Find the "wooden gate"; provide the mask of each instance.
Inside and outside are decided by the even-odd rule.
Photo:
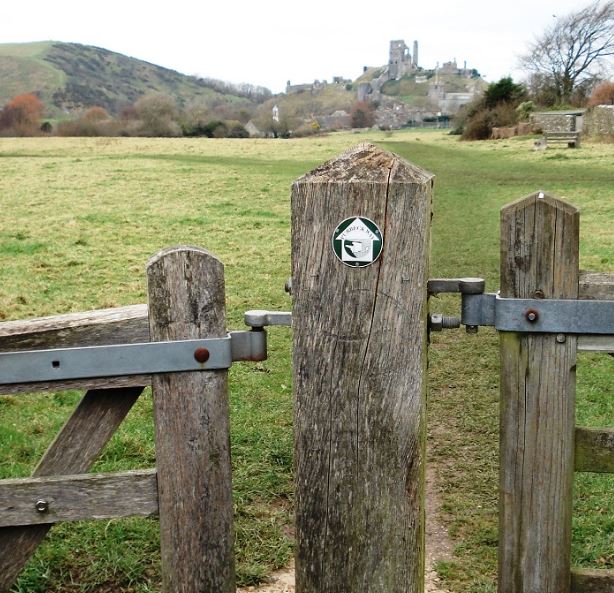
[[[227,380],[227,370],[202,371],[61,382],[2,385],[2,393],[81,388],[89,389],[38,465],[31,479],[0,480],[0,591],[8,591],[20,571],[55,522],[159,514],[164,592],[234,593],[235,587]],[[149,316],[146,305],[4,324],[0,344],[2,352],[51,348],[217,337],[225,335],[224,282],[222,263],[204,250],[183,247],[164,250],[148,262]],[[148,383],[153,385],[157,469],[113,474],[90,474],[86,473]]]
[[[293,390],[295,399],[296,593],[422,593],[424,586],[425,369],[428,340],[428,271],[433,175],[372,145],[360,145],[297,180],[292,189]],[[0,591],[6,591],[53,523],[58,521],[160,514],[164,593],[227,593],[235,590],[226,370],[4,385],[1,392],[12,393],[80,387],[89,390],[29,479],[0,481]],[[570,552],[572,475],[576,471],[614,471],[614,431],[575,428],[575,370],[577,349],[613,351],[613,337],[507,331],[501,333],[501,455],[499,593],[562,593],[614,591],[613,571],[571,571]],[[203,250],[183,247],[160,252],[148,264],[149,305],[0,324],[0,352],[66,347],[219,337],[225,335],[223,265]],[[540,191],[503,209],[501,233],[501,295],[518,299],[614,299],[614,275],[578,273],[579,214],[572,206]],[[104,474],[85,474],[147,384],[153,384],[157,459],[157,470]]]

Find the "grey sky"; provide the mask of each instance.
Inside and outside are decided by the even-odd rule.
[[[479,70],[489,82],[509,74],[518,79],[522,74],[515,70],[517,59],[531,40],[557,17],[589,4],[575,0],[518,0],[504,3],[497,0],[414,2],[391,0],[380,2],[357,2],[314,0],[301,3],[280,0],[208,2],[173,1],[161,3],[124,0],[110,0],[97,4],[75,0],[32,0],[24,6],[10,1],[3,6],[0,21],[0,43],[54,40],[95,45],[187,73],[267,86],[276,93],[282,91],[287,80],[297,83],[331,79],[337,75],[353,79],[360,75],[363,65],[376,66],[386,64],[390,39],[404,39],[411,49],[414,39],[419,41],[419,64],[427,69],[453,59]]]

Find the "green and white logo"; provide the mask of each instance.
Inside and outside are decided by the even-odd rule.
[[[346,219],[339,224],[333,233],[332,242],[333,250],[338,259],[350,267],[364,267],[373,263],[380,256],[383,246],[383,236],[377,225],[368,218],[360,217],[352,217]]]

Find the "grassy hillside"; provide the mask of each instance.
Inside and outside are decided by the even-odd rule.
[[[32,92],[37,94],[53,114],[99,105],[115,115],[146,93],[163,93],[173,96],[181,107],[193,102],[209,105],[229,103],[239,107],[243,104],[247,107],[253,105],[249,100],[230,94],[224,94],[213,89],[200,79],[100,48],[77,44],[48,41],[28,44],[0,44],[0,106],[17,94]]]

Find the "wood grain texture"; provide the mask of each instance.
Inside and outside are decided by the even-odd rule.
[[[571,514],[574,461],[576,338],[571,336],[562,344],[557,342],[555,335],[520,334],[501,332],[501,437],[499,569],[499,593],[568,593],[570,585]],[[578,298],[578,261],[579,213],[573,206],[540,192],[503,208],[501,215],[501,296],[506,297],[530,298],[538,295],[548,298]]]
[[[11,352],[23,350],[33,350],[146,342],[150,340],[146,305],[141,304],[121,308],[98,310],[39,318],[4,322],[0,323],[0,352]],[[152,378],[148,375],[97,379],[86,379],[6,385],[0,385],[0,394],[12,394],[71,389],[82,389],[123,388],[150,385]]]
[[[579,293],[578,298],[582,299],[597,300],[614,300],[614,273],[601,273],[581,271],[579,282]],[[586,351],[614,353],[614,336],[602,335],[586,335],[578,337],[578,350]]]
[[[579,281],[579,299],[614,300],[614,273],[608,273],[581,271]]]
[[[597,429],[577,427],[575,433],[575,470],[585,472],[610,473],[614,473],[614,429]]]
[[[60,521],[70,521],[104,519],[131,516],[150,516],[158,513],[157,482],[155,470],[137,470],[111,474],[84,474],[80,475],[0,480],[0,527],[56,523]],[[48,503],[48,510],[40,513],[34,506],[40,499]]]
[[[423,504],[425,425],[426,308],[429,235],[433,178],[429,173],[371,145],[360,145],[296,181],[292,189],[293,362],[295,409],[296,526],[297,532],[296,593],[345,593],[350,592],[401,593],[422,591],[424,563]],[[364,216],[374,221],[384,233],[384,246],[381,258],[369,267],[354,269],[341,264],[330,247],[333,231],[341,221],[352,216]]]
[[[577,347],[579,351],[586,351],[597,352],[614,353],[614,336],[604,335],[582,335],[578,337],[578,345]]]
[[[95,390],[87,392],[56,438],[50,446],[33,473],[34,477],[67,474],[79,474],[87,472],[141,393],[142,387],[126,389]],[[12,527],[0,528],[0,593],[8,590],[27,561],[44,538],[51,526],[47,524],[24,527]]]
[[[612,593],[614,590],[614,570],[581,570],[577,569],[572,572],[571,585],[571,593]]]
[[[163,586],[164,593],[235,593],[233,516],[229,432],[229,408],[226,370],[217,371],[161,374],[153,377],[154,411],[156,438]],[[222,263],[204,250],[186,247],[179,247],[163,251],[150,260],[147,267],[151,340],[190,339],[225,336],[224,276]]]
[[[149,341],[149,330],[147,314],[147,305],[141,304],[124,307],[90,311],[22,320],[8,321],[0,323],[0,352],[24,350],[36,350],[50,348],[64,348],[80,346],[93,346],[107,344],[134,343]]]

